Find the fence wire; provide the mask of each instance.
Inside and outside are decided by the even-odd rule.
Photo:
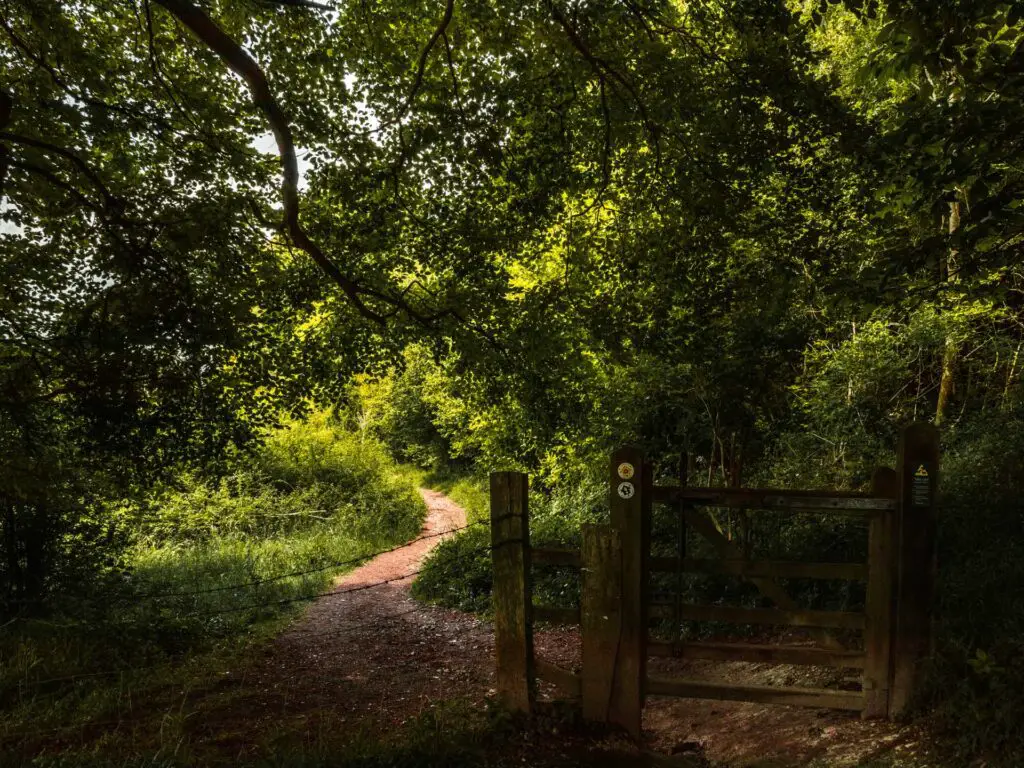
[[[194,618],[284,605],[293,603],[348,595],[382,587],[414,577],[426,569],[421,567],[415,570],[367,584],[349,588],[309,594],[289,599],[255,603],[214,611],[181,614],[181,618]],[[119,675],[127,675],[167,667],[166,662],[162,664],[128,667],[90,672],[18,684],[19,692],[63,682],[71,683],[86,679]],[[302,632],[303,639],[325,636],[337,636],[389,622],[428,609],[428,606],[419,605],[385,616],[379,616],[367,621],[324,632]],[[454,556],[455,563],[494,549],[491,545],[471,549]],[[378,554],[386,554],[409,546],[428,537],[421,537],[402,546],[383,551]],[[465,530],[474,524],[447,531],[443,535]],[[86,622],[81,623],[58,626],[80,626]],[[438,538],[432,534],[429,538]]]
[[[449,536],[481,525],[490,525],[490,521],[476,521],[471,523],[442,531],[417,537],[407,542],[390,548],[369,553],[342,561],[336,561],[312,568],[288,572],[249,581],[194,590],[170,592],[154,592],[128,595],[122,596],[133,601],[196,597],[202,595],[244,590],[293,578],[344,568],[366,562],[381,556],[399,551],[415,545],[423,541]],[[323,596],[331,593],[317,593],[312,595],[298,597],[262,604],[254,604],[245,608],[236,608],[185,615],[192,616],[213,615],[217,613],[228,613],[277,604],[301,601]],[[38,623],[56,627],[73,627],[88,623],[88,619],[71,622],[51,622],[44,619],[15,616],[0,626],[1,630],[14,623]],[[91,600],[87,598],[83,602],[108,602],[107,598],[96,597]],[[33,604],[42,604],[44,600],[33,600]]]

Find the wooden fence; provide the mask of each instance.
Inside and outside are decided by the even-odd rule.
[[[643,704],[648,695],[736,700],[856,710],[866,717],[893,717],[904,710],[913,691],[919,665],[929,649],[936,492],[939,464],[937,431],[928,424],[912,424],[902,433],[896,469],[876,469],[870,493],[827,491],[688,487],[683,479],[675,486],[654,485],[654,469],[636,448],[621,448],[610,461],[610,524],[583,526],[581,551],[530,547],[527,476],[509,471],[490,476],[497,676],[498,695],[512,709],[529,712],[536,698],[536,679],[552,682],[569,697],[580,700],[585,719],[616,724],[639,736]],[[749,559],[743,549],[722,532],[705,509],[772,510],[790,515],[829,512],[867,521],[868,545],[863,563],[813,563]],[[813,665],[862,670],[860,691],[798,687],[756,686],[648,676],[647,663],[650,656]],[[816,641],[816,646],[705,642],[661,641],[650,638],[649,627],[657,619],[669,619],[676,630],[685,621],[805,627]],[[773,606],[756,608],[683,603],[681,588],[672,601],[652,600],[651,576],[665,574],[720,574],[746,579]],[[777,580],[787,578],[865,581],[865,609],[860,612],[802,609]],[[531,634],[534,620],[581,626],[582,662],[579,673],[535,658]],[[579,610],[532,604],[531,568],[534,564],[581,569]],[[688,557],[684,531],[674,557],[651,556],[652,505],[667,504],[679,517],[679,531],[690,530],[707,541],[717,558]],[[857,632],[863,640],[851,650],[832,631]]]

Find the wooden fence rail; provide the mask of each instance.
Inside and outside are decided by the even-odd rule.
[[[585,718],[617,725],[639,737],[643,704],[648,695],[723,699],[856,710],[866,717],[898,716],[907,706],[929,647],[930,603],[934,572],[935,501],[939,467],[938,434],[931,425],[913,424],[902,432],[896,469],[877,469],[869,493],[766,489],[715,489],[686,487],[684,475],[677,486],[654,486],[653,469],[637,448],[622,448],[612,455],[610,465],[610,525],[584,525],[581,550],[530,547],[527,476],[517,472],[494,473],[491,477],[491,509],[494,574],[495,639],[499,696],[512,710],[531,711],[538,679],[550,682],[570,698],[580,699]],[[868,525],[868,545],[864,563],[813,563],[748,559],[740,547],[721,532],[704,507],[780,510],[801,514],[826,511],[862,518]],[[741,685],[650,676],[646,670],[649,657],[810,665],[862,670],[861,691]],[[734,576],[751,582],[773,607],[701,605],[683,601],[681,590],[672,601],[652,599],[650,575],[696,573]],[[678,631],[683,621],[778,625],[807,628],[817,646],[722,642],[682,642]],[[863,612],[808,610],[798,605],[778,579],[832,579],[864,582],[866,598]],[[533,621],[580,625],[582,641],[582,668],[578,673],[534,657],[532,630]],[[531,565],[582,569],[579,609],[532,604]],[[680,533],[675,557],[651,556],[652,504],[669,504],[678,513]],[[721,558],[694,558],[686,552],[686,528],[705,539]],[[675,634],[671,642],[650,637],[651,621],[669,618]],[[830,631],[862,632],[862,648],[849,648]]]

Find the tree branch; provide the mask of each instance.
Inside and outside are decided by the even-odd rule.
[[[563,12],[554,2],[548,2],[553,19],[561,26],[573,45],[600,78],[606,75],[625,89],[635,105],[645,129],[651,137],[655,154],[656,167],[661,168],[661,151],[659,133],[659,128],[651,119],[641,98],[634,85],[624,76],[612,67],[607,61],[595,55]]]
[[[149,0],[144,0],[145,27],[147,35],[148,58],[153,77],[167,95],[168,99],[174,107],[193,127],[198,133],[202,133],[202,129],[197,124],[189,111],[185,109],[183,105],[179,100],[164,73],[156,49],[151,5]],[[142,18],[138,22],[143,23]]]
[[[21,51],[26,58],[47,73],[53,83],[67,95],[87,105],[118,114],[130,119],[157,139],[163,141],[162,135],[154,131],[151,126],[154,125],[170,134],[182,134],[159,116],[142,113],[93,97],[82,91],[71,87],[57,69],[46,61],[44,57],[36,52],[22,39],[17,35],[5,17],[0,14],[0,26],[16,48]],[[187,134],[183,134],[189,141],[197,138]]]
[[[11,119],[13,110],[13,98],[4,90],[0,88],[0,130],[6,129]],[[5,144],[0,144],[0,196],[2,196],[5,185],[7,171],[10,160],[10,152],[8,148]]]
[[[610,181],[611,145],[611,117],[607,98],[605,81],[603,77],[600,80],[600,92],[602,113],[604,124],[603,146],[602,159],[602,168],[603,188],[607,187]]]
[[[401,119],[409,110],[418,92],[422,85],[425,74],[426,65],[429,55],[437,41],[444,35],[452,19],[454,10],[454,0],[446,0],[446,7],[441,20],[422,51],[418,62],[416,74],[412,88],[401,111]]]
[[[458,80],[455,69],[452,50],[447,33],[442,31],[442,39],[444,43],[448,67],[452,83],[453,93],[455,99],[456,105],[462,119],[463,124],[467,124],[467,119],[461,98]]]
[[[108,217],[109,211],[103,206],[87,197],[81,190],[65,181],[48,169],[25,160],[9,159],[9,166],[38,176],[45,179],[52,185],[65,191],[81,205],[95,213],[100,223],[105,226],[109,224]]]
[[[112,193],[99,176],[84,160],[71,151],[44,141],[7,132],[0,130],[0,140],[32,147],[48,153],[56,154],[70,161],[84,175],[90,180],[103,197],[106,205],[115,209],[120,208],[120,200]],[[5,122],[0,118],[0,127]]]
[[[276,6],[282,6],[302,8],[308,8],[318,10],[332,10],[332,6],[315,2],[311,0],[264,0],[265,4]]]
[[[375,323],[384,323],[384,316],[366,306],[362,299],[360,286],[337,266],[306,233],[299,220],[298,167],[294,142],[289,121],[271,91],[266,76],[253,58],[218,26],[205,12],[187,0],[153,0],[168,11],[216,54],[228,67],[245,81],[256,105],[264,114],[274,135],[282,165],[282,193],[284,212],[284,225],[296,246],[308,254],[321,270],[339,286],[361,315]]]
[[[152,0],[174,16],[225,63],[228,68],[244,80],[257,107],[262,111],[274,134],[282,164],[282,193],[284,212],[284,226],[295,245],[309,255],[321,270],[339,286],[360,315],[380,325],[399,312],[404,312],[409,318],[428,329],[438,320],[449,317],[476,331],[501,353],[507,353],[491,334],[460,315],[454,308],[448,307],[427,315],[418,311],[406,301],[405,294],[396,296],[359,283],[345,274],[304,231],[299,220],[298,171],[296,153],[289,121],[270,90],[266,76],[253,58],[203,11],[188,0]],[[430,51],[444,33],[452,18],[455,0],[448,0],[444,16],[420,57],[414,87],[407,102],[410,106],[423,80],[423,74]],[[382,313],[368,307],[363,300],[364,295],[392,306],[391,312]]]

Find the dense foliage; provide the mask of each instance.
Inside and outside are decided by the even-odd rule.
[[[429,467],[529,469],[553,536],[573,536],[578,521],[600,514],[603,457],[614,444],[637,442],[668,467],[685,451],[700,482],[862,487],[877,464],[891,463],[898,428],[916,418],[941,426],[945,452],[938,637],[927,704],[950,729],[969,711],[971,727],[956,731],[963,754],[1019,755],[1024,611],[1010,586],[1021,582],[1023,448],[1013,436],[1024,417],[1021,380],[1024,87],[1024,22],[1017,4],[987,0],[927,0],[911,3],[756,0],[572,0],[340,3],[328,9],[282,0],[126,0],[118,3],[9,0],[0,9],[0,266],[0,513],[4,611],[20,612],[116,566],[115,519],[144,526],[146,490],[187,469],[193,485],[164,502],[158,538],[261,534],[283,522],[302,530],[317,509],[346,499],[348,481],[302,476],[303,490],[283,494],[275,463],[232,477],[229,462],[285,411],[303,414],[314,399],[337,407],[354,429],[380,437],[396,457]],[[844,546],[846,533],[807,528],[793,546]],[[469,579],[457,597],[479,607],[487,584]],[[133,496],[133,518],[110,513],[109,499]],[[264,151],[271,131],[282,163]]]

